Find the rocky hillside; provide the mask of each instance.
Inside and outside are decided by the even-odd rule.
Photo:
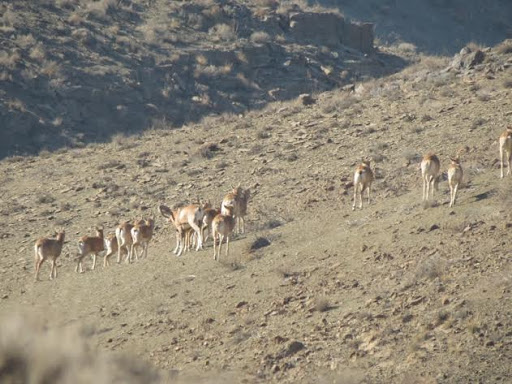
[[[512,335],[512,263],[507,237],[512,225],[510,189],[512,178],[499,179],[498,137],[512,117],[512,45],[510,40],[492,49],[471,45],[454,58],[422,57],[420,62],[393,75],[317,95],[306,105],[298,100],[275,102],[246,114],[212,117],[179,130],[155,129],[133,137],[118,137],[111,143],[68,149],[33,157],[10,157],[0,162],[0,212],[4,224],[0,230],[0,323],[17,312],[38,326],[20,328],[18,317],[0,328],[0,382],[26,377],[66,384],[68,375],[76,372],[76,382],[131,382],[256,383],[508,383],[511,377]],[[211,240],[203,251],[173,256],[174,232],[157,212],[157,204],[179,205],[200,197],[217,203],[238,182],[252,191],[247,220],[247,234],[233,237],[229,254],[214,262]],[[156,216],[157,224],[147,260],[90,270],[90,259],[83,274],[74,273],[77,240],[101,224],[110,233],[120,221],[142,216]],[[433,202],[422,203],[419,159],[428,151],[436,151],[445,174],[449,158],[459,151],[465,178],[454,207],[448,207],[448,188],[444,174]],[[65,226],[68,242],[59,261],[59,277],[49,282],[50,265],[43,265],[40,282],[33,282],[33,245],[36,238]],[[364,156],[370,156],[375,173],[371,204],[352,212],[353,170]],[[48,359],[50,352],[63,357],[57,361]]]
[[[474,42],[486,45],[494,45],[506,38],[512,38],[512,29],[509,21],[512,16],[512,3],[507,0],[496,0],[484,2],[477,0],[361,0],[357,1],[345,0],[320,0],[319,4],[340,9],[346,17],[375,23],[375,30],[381,44],[403,44],[404,49],[417,48],[419,52],[431,54],[451,55],[455,53],[468,43]]]
[[[350,22],[338,13],[328,12],[324,9],[266,1],[253,2],[200,0],[190,2],[127,0],[64,0],[36,2],[26,0],[1,5],[0,32],[3,36],[3,49],[0,55],[0,73],[3,85],[0,94],[0,156],[51,150],[63,147],[80,147],[90,142],[110,141],[115,134],[127,135],[170,124],[175,128],[212,114],[229,113],[238,114],[262,107],[271,101],[291,99],[305,92],[320,92],[358,80],[388,74],[403,66],[403,60],[373,50],[373,25]]]

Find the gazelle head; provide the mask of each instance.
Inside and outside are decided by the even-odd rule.
[[[371,158],[367,157],[364,157],[362,160],[362,164],[366,165],[366,166],[370,167],[371,162]]]

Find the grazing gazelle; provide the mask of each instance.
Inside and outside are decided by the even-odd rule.
[[[456,196],[458,188],[462,181],[463,175],[463,171],[460,162],[459,156],[453,158],[450,157],[451,163],[448,169],[448,181],[450,189],[450,208],[455,204]]]
[[[428,200],[430,191],[433,199],[434,193],[434,189],[437,189],[437,179],[439,175],[440,167],[440,162],[438,157],[434,153],[429,153],[423,157],[420,165],[423,183],[423,201]]]
[[[212,226],[212,232],[214,244],[214,260],[218,260],[220,256],[223,239],[226,238],[226,257],[229,253],[229,240],[232,233],[235,227],[235,219],[233,216],[233,208],[230,206],[226,206],[224,213],[219,214],[213,219]],[[219,242],[217,250],[217,248],[217,238]]]
[[[38,280],[39,271],[43,262],[48,259],[51,260],[51,267],[50,280],[57,277],[57,270],[56,259],[60,256],[62,249],[64,241],[65,235],[65,231],[63,230],[56,234],[56,239],[46,238],[40,238],[36,241],[35,246],[35,280]]]
[[[507,171],[507,175],[511,174],[512,159],[512,127],[510,126],[499,136],[499,142],[501,173],[501,178],[505,177],[504,176],[504,156],[506,155],[508,167]]]
[[[370,204],[370,197],[371,185],[374,179],[374,174],[370,166],[370,159],[363,159],[362,163],[356,168],[354,175],[354,200],[352,210],[355,210],[357,203],[357,196],[359,193],[360,201],[359,208],[362,209],[363,203],[363,194],[365,190],[367,190],[368,198],[368,204]]]

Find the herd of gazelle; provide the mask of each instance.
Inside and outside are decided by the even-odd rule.
[[[423,182],[423,201],[429,200],[429,196],[434,196],[434,191],[437,187],[438,179],[440,175],[441,165],[440,161],[437,155],[430,153],[424,156],[420,164],[421,174]],[[362,163],[356,168],[354,175],[354,200],[352,208],[354,211],[357,205],[362,209],[363,201],[363,193],[367,191],[369,205],[370,197],[371,185],[374,179],[374,173],[371,168],[369,159],[363,159]],[[460,150],[454,158],[450,157],[450,163],[447,173],[450,192],[450,208],[455,204],[457,192],[463,178],[463,170],[460,161]],[[506,156],[508,166],[507,175],[511,174],[512,162],[512,127],[510,126],[499,136],[500,166],[502,179],[504,176],[504,161]],[[359,206],[357,203],[359,195]]]
[[[204,243],[211,234],[213,238],[214,247],[214,259],[218,260],[224,238],[226,242],[226,257],[229,253],[229,239],[237,224],[239,233],[245,233],[245,217],[247,210],[247,204],[250,197],[250,191],[242,189],[239,185],[224,197],[220,209],[213,208],[209,202],[204,204],[200,202],[172,210],[164,205],[159,205],[159,211],[172,224],[176,231],[176,247],[173,252],[179,256],[185,251],[196,245],[196,250],[202,249]],[[123,258],[128,264],[135,259],[147,257],[148,247],[153,235],[155,223],[153,219],[140,219],[133,222],[123,222],[116,228],[115,232],[104,236],[103,228],[95,228],[96,236],[82,236],[78,242],[78,253],[75,271],[79,273],[83,273],[82,262],[87,255],[92,255],[93,261],[91,269],[95,269],[97,255],[105,250],[103,267],[110,265],[110,257],[117,253],[117,263],[121,262],[123,253],[127,255]],[[56,259],[60,256],[65,238],[65,231],[63,230],[56,234],[56,238],[39,238],[35,244],[35,279],[37,280],[42,263],[47,259],[51,262],[50,280],[57,278],[57,270]],[[141,248],[140,254],[136,251]]]
[[[226,256],[229,252],[229,238],[237,225],[239,234],[245,232],[245,218],[250,192],[238,186],[225,196],[219,209],[213,208],[210,203],[193,204],[172,210],[165,205],[159,205],[159,211],[176,230],[176,246],[173,252],[178,256],[195,245],[198,251],[211,233],[213,239],[214,259],[218,260],[223,242],[226,238]],[[97,254],[105,250],[104,267],[110,264],[108,259],[117,252],[117,263],[121,262],[122,253],[126,253],[125,260],[130,263],[134,258],[146,257],[149,243],[153,235],[154,219],[140,219],[133,223],[125,222],[119,225],[114,232],[104,237],[102,228],[96,228],[96,236],[83,236],[78,242],[79,252],[77,259],[76,272],[83,272],[82,261],[88,254],[93,256],[92,270],[95,268]],[[55,238],[39,238],[35,244],[35,279],[37,280],[42,263],[47,259],[51,262],[50,280],[57,277],[56,259],[60,256],[65,238],[65,231],[60,231]],[[428,201],[429,195],[433,197],[440,174],[441,166],[439,158],[434,154],[430,153],[424,156],[420,164],[423,186],[423,201]],[[351,209],[355,210],[359,194],[359,209],[363,204],[363,193],[367,191],[369,205],[371,186],[374,179],[374,174],[370,166],[370,160],[366,159],[356,168],[354,175],[354,201]],[[447,172],[450,191],[450,208],[455,204],[458,187],[462,183],[463,174],[459,151],[456,157],[452,158]],[[510,175],[512,167],[512,127],[508,127],[499,137],[500,165],[501,177],[503,179],[505,156],[508,164],[507,175]],[[136,251],[137,246],[142,248],[140,255]],[[205,231],[209,232],[205,239]]]

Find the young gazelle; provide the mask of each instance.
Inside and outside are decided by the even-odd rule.
[[[201,229],[202,229],[203,240],[205,243],[210,235],[211,235],[212,231],[212,227],[211,227],[213,220],[217,215],[221,213],[221,209],[210,208],[206,208],[204,211],[204,215],[202,221]],[[205,238],[205,232],[208,231],[208,232]]]
[[[106,249],[106,253],[104,256],[104,260],[103,265],[104,269],[107,265],[111,265],[109,260],[112,255],[118,252],[118,244],[117,240],[116,235],[115,233],[109,233],[104,239],[104,248]]]
[[[229,253],[229,240],[235,226],[235,219],[233,216],[233,208],[229,206],[225,206],[225,213],[220,214],[215,217],[212,223],[212,233],[214,245],[214,260],[218,260],[220,256],[223,239],[226,238],[226,258]],[[217,251],[217,238],[219,242]]]
[[[154,227],[154,220],[150,218],[151,219],[137,221],[131,231],[133,241],[131,249],[132,258],[134,254],[137,261],[139,256],[137,253],[136,247],[141,247],[142,249],[140,256],[146,258],[149,243],[152,239]]]
[[[221,213],[225,215],[227,214],[227,207],[232,208],[233,212],[232,212],[235,219],[238,233],[245,233],[245,217],[247,210],[247,204],[250,197],[250,189],[244,190],[239,185],[226,195],[223,200],[221,206]]]
[[[451,163],[448,169],[448,181],[450,189],[450,208],[455,204],[456,196],[458,188],[462,181],[463,175],[463,171],[460,162],[459,156],[453,158],[450,157]]]
[[[40,269],[43,262],[48,259],[51,260],[51,267],[50,280],[57,277],[57,270],[56,259],[60,256],[62,249],[64,241],[65,235],[65,231],[63,230],[56,234],[56,239],[46,238],[40,238],[36,241],[35,246],[35,279],[37,282]]]
[[[432,199],[434,195],[434,189],[437,189],[437,179],[439,175],[440,167],[440,163],[439,159],[435,154],[429,153],[423,157],[420,166],[422,175],[423,185],[423,201],[428,200],[430,191],[431,189]]]
[[[118,245],[118,251],[117,263],[121,263],[121,255],[124,250],[127,253],[126,260],[128,263],[132,257],[131,252],[132,244],[133,242],[131,232],[133,225],[129,222],[123,222],[116,228],[115,232]]]
[[[359,193],[360,201],[359,208],[362,209],[363,203],[363,194],[366,189],[368,192],[368,204],[370,204],[370,197],[371,185],[374,179],[374,174],[370,166],[370,159],[363,159],[362,163],[356,168],[354,175],[354,200],[352,210],[355,210],[357,202],[357,196]]]
[[[506,155],[508,167],[507,171],[507,175],[511,174],[512,161],[512,126],[509,126],[499,137],[500,160],[501,170],[501,178],[505,177],[504,176],[504,156]]]
[[[104,245],[103,228],[96,228],[96,236],[84,236],[79,239],[78,245],[79,251],[77,259],[77,265],[75,271],[79,273],[83,273],[82,262],[87,255],[92,254],[93,256],[93,264],[91,269],[94,270],[95,269],[97,254],[104,251]]]

